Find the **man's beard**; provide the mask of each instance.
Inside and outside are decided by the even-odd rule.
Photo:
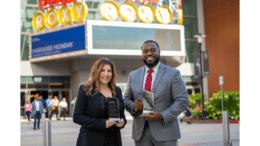
[[[156,61],[155,59],[154,63],[150,64],[144,59],[142,59],[146,66],[151,67],[155,67],[153,66],[157,65],[160,60],[160,56],[159,55],[157,59],[156,57]]]

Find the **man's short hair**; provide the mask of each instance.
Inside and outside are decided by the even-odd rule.
[[[142,47],[145,43],[152,42],[156,44],[159,50],[160,50],[160,48],[157,42],[153,40],[149,40],[145,41],[141,46],[141,50],[142,48]]]

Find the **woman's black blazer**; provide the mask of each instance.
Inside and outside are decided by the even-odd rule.
[[[78,124],[81,125],[80,131],[77,142],[77,146],[103,146],[105,138],[106,130],[106,121],[107,119],[101,117],[103,111],[101,107],[101,98],[100,94],[96,94],[94,95],[94,90],[91,91],[91,92],[93,96],[88,97],[87,99],[84,89],[83,91],[84,85],[80,85],[79,92],[77,98],[76,105],[74,111],[73,118],[73,122]],[[124,102],[122,98],[122,93],[120,88],[116,86],[116,96],[122,104],[123,108],[120,112],[120,118],[123,118],[126,124],[127,122],[124,114]],[[122,146],[121,136],[120,129],[124,128],[125,125],[122,127],[117,129],[118,145]]]

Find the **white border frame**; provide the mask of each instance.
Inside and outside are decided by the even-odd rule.
[[[161,50],[160,56],[185,56],[185,44],[184,31],[184,27],[183,25],[169,24],[151,24],[143,23],[125,22],[113,21],[93,20],[87,20],[87,29],[88,37],[87,41],[88,47],[88,54],[98,55],[102,54],[103,55],[130,55],[141,56],[141,49],[139,50],[130,50],[120,49],[122,50],[116,49],[93,49],[92,27],[93,25],[110,26],[127,27],[146,28],[152,28],[167,29],[180,30],[181,50],[182,51],[167,51]]]

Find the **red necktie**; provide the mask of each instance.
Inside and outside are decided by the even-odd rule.
[[[146,77],[145,90],[146,90],[151,92],[152,82],[152,71],[154,70],[150,69],[148,71],[147,79]]]

